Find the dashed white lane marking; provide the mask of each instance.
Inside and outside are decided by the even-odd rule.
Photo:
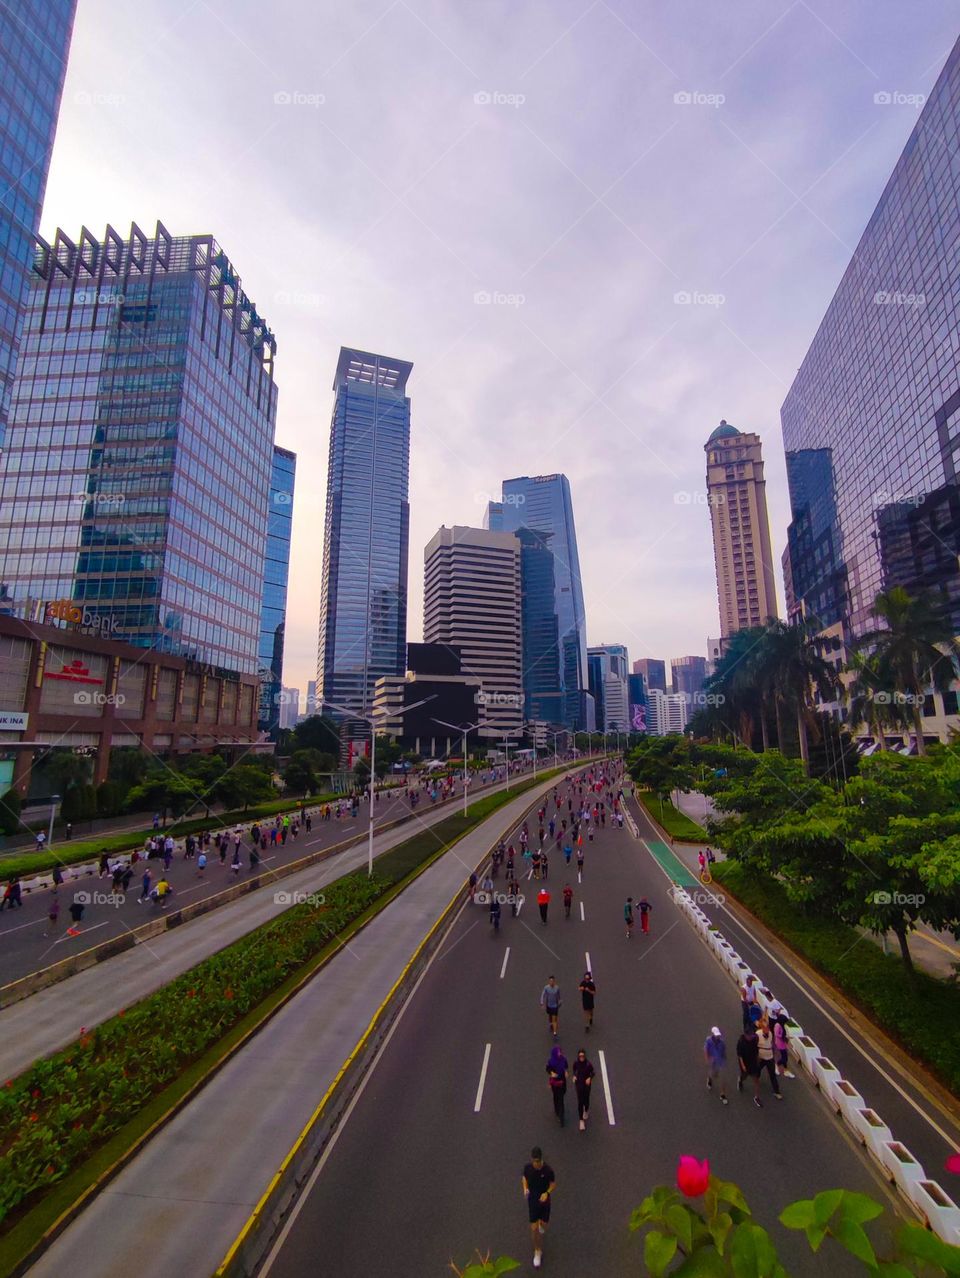
[[[491,1050],[491,1044],[488,1042],[485,1047],[484,1055],[474,1107],[474,1112],[479,1113],[481,1109],[485,1082]]]
[[[602,1080],[605,1097],[609,1125],[615,1125],[615,1120],[613,1108],[606,1061],[604,1052],[601,1049],[598,1053],[600,1063]]]
[[[504,978],[510,954],[510,948],[508,945],[505,951],[502,965],[500,973],[500,979]]]
[[[591,959],[589,951],[585,951],[586,966],[585,970],[592,973],[592,968]]]
[[[580,909],[581,921],[585,921],[584,903],[581,900],[580,905]]]

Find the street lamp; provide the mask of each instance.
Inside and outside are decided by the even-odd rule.
[[[468,782],[467,759],[467,736],[469,732],[480,726],[479,722],[464,726],[451,724],[441,720],[434,718],[433,722],[452,729],[462,734],[463,742],[463,815],[467,816],[467,786]]]
[[[47,843],[48,848],[52,846],[52,838],[57,805],[60,800],[60,796],[56,794],[52,794],[50,799],[51,805]]]
[[[558,762],[557,741],[558,737],[566,732],[566,729],[560,731],[546,734],[553,739],[554,757],[555,767],[558,767]]]
[[[362,720],[370,726],[371,736],[368,838],[368,876],[372,877],[373,873],[375,769],[375,753],[376,725],[388,719],[399,718],[415,708],[419,708],[436,697],[433,695],[411,705],[376,716],[358,713],[353,709],[324,700],[325,705],[352,718]]]
[[[510,790],[509,756],[509,743],[508,739],[512,733],[508,730],[501,734],[504,738],[504,750],[506,765],[506,789]]]

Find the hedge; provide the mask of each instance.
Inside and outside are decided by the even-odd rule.
[[[911,976],[899,956],[885,955],[877,945],[853,928],[839,922],[806,913],[801,906],[789,900],[782,885],[729,859],[712,867],[713,878],[821,973],[909,1052],[926,1064],[953,1093],[960,1098],[960,1035],[954,1031],[960,1024],[960,987],[918,970]]]
[[[637,789],[635,793],[648,812],[672,838],[695,843],[705,843],[707,840],[704,828],[677,809],[669,799],[664,798],[662,816],[659,799],[650,792]]]

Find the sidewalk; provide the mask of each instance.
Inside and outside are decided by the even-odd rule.
[[[366,927],[187,1105],[89,1206],[29,1270],[37,1278],[57,1278],[67,1270],[76,1278],[168,1278],[172,1274],[208,1274],[215,1270],[314,1109],[422,939],[463,884],[468,868],[477,863],[502,831],[507,832],[556,782],[550,781],[505,805],[442,857]]]

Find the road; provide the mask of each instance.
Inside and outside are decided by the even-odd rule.
[[[776,1240],[789,1273],[824,1274],[826,1258],[812,1256],[804,1239],[781,1228],[775,1218],[786,1203],[829,1187],[858,1189],[890,1202],[887,1189],[809,1083],[802,1077],[782,1082],[786,1098],[778,1104],[765,1089],[762,1110],[734,1090],[727,1108],[706,1088],[701,1046],[713,1023],[721,1025],[731,1050],[740,1030],[738,993],[673,903],[668,879],[650,850],[657,833],[639,812],[643,842],[608,826],[586,850],[585,874],[568,921],[557,904],[565,876],[558,865],[551,869],[552,906],[545,928],[529,903],[494,936],[481,906],[465,906],[315,1175],[262,1273],[273,1278],[298,1278],[322,1260],[325,1274],[376,1274],[388,1271],[398,1278],[437,1278],[469,1260],[475,1249],[516,1256],[531,1273],[531,1251],[519,1175],[532,1145],[540,1144],[559,1179],[543,1269],[559,1278],[638,1272],[642,1246],[626,1227],[631,1211],[655,1184],[672,1183],[679,1154],[709,1157],[716,1174],[739,1183]],[[583,1044],[598,1071],[588,1129],[579,1132],[570,1088],[567,1125],[561,1130],[553,1114],[544,1070],[551,1041],[538,994],[552,972],[564,993],[559,1037],[570,1059]],[[872,1101],[876,1088],[859,1054],[823,1019],[825,1045]],[[627,895],[646,895],[653,904],[651,935],[626,939],[621,910]],[[576,985],[589,961],[598,986],[596,1024],[589,1035],[582,1028]],[[821,1042],[818,1015],[794,989],[782,997]],[[901,1098],[876,1104],[896,1130],[909,1127],[910,1106]],[[929,1131],[930,1168],[939,1167],[951,1145]],[[831,1276],[862,1272],[840,1254],[829,1256]]]
[[[152,902],[138,902],[143,866],[148,864],[155,884],[163,868],[161,859],[138,864],[127,895],[112,893],[110,877],[87,876],[64,883],[59,890],[60,918],[55,928],[51,928],[47,916],[51,890],[41,890],[25,895],[22,909],[0,911],[0,983],[7,984],[62,960],[77,950],[84,950],[122,934],[155,917],[161,908]],[[211,897],[249,876],[249,839],[245,834],[241,845],[242,867],[238,874],[231,869],[232,845],[223,864],[211,842],[204,879],[197,878],[196,862],[176,854],[168,877],[175,891],[166,911]],[[362,804],[359,817],[320,821],[314,816],[312,833],[305,832],[261,853],[261,866],[268,871],[335,844],[361,838],[367,830],[366,810]],[[378,798],[375,829],[412,813],[404,788]],[[453,812],[462,801],[462,788],[446,805],[432,802],[423,794],[415,811],[423,817],[444,807]],[[78,898],[87,901],[79,928],[71,928],[70,903]],[[493,787],[494,781],[474,784],[470,791],[473,798]],[[261,873],[265,886],[271,885],[270,875]],[[211,818],[211,831],[219,828],[216,818]],[[411,821],[411,834],[417,822]]]

